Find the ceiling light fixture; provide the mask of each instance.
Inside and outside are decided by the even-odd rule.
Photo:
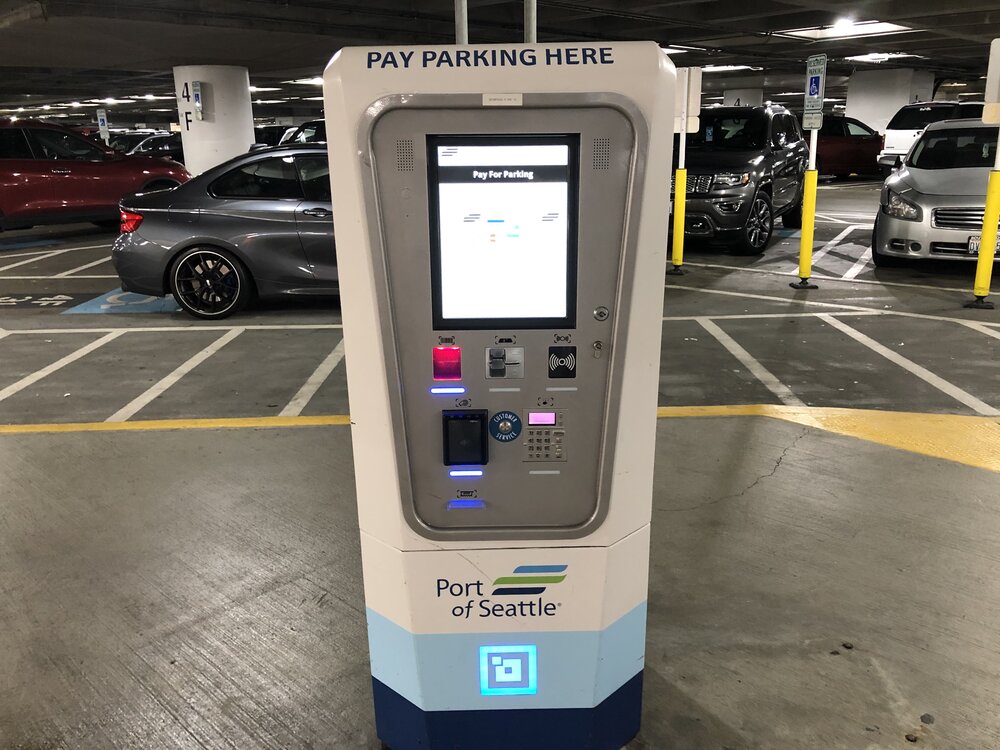
[[[841,19],[832,26],[785,30],[776,33],[817,40],[837,39],[890,34],[913,31],[910,27],[875,20],[859,22],[854,22],[849,19]]]
[[[661,50],[668,55],[672,55],[683,54],[690,51],[686,49],[682,49],[674,47],[661,47]]]
[[[251,85],[249,88],[250,93],[267,92],[279,91],[282,89],[279,87],[260,87]]]
[[[702,67],[702,71],[706,73],[730,72],[746,70],[755,71],[760,71],[764,68],[754,66],[744,65],[710,65]]]
[[[288,81],[284,81],[284,83],[306,85],[323,85],[323,81],[322,77],[314,77],[310,78],[305,78],[292,80]]]
[[[918,55],[895,52],[872,52],[864,54],[844,57],[845,61],[872,63],[880,63],[895,59],[921,57]]]

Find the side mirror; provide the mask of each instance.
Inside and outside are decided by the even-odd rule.
[[[894,170],[898,170],[905,164],[904,157],[897,156],[894,163],[893,168]]]
[[[255,143],[250,146],[248,153],[251,153],[261,151],[271,147],[265,143]]]

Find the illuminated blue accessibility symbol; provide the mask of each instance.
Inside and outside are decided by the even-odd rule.
[[[535,645],[505,645],[501,646],[481,646],[479,650],[480,672],[480,693],[485,696],[514,695],[533,695],[537,693],[537,649]]]
[[[809,84],[808,88],[809,96],[819,96],[820,92],[820,83],[821,77],[818,75],[814,75],[809,77]]]
[[[493,415],[490,420],[488,425],[490,434],[492,438],[500,442],[510,442],[516,439],[521,434],[522,428],[522,422],[517,414],[509,411],[500,411]]]

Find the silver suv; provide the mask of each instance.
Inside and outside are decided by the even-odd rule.
[[[796,118],[783,106],[761,107],[715,107],[701,110],[699,132],[688,135],[687,152],[687,193],[685,235],[692,237],[713,237],[732,242],[739,253],[758,254],[765,250],[771,238],[775,218],[781,217],[784,227],[800,228],[804,175],[808,162],[808,147]]]

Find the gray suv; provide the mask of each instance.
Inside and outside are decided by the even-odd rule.
[[[780,217],[786,228],[800,228],[804,177],[808,164],[808,147],[796,118],[783,106],[761,107],[715,107],[701,110],[699,131],[688,135],[687,150],[687,193],[685,235],[691,237],[716,238],[731,242],[740,254],[761,254],[771,239],[775,218]]]

